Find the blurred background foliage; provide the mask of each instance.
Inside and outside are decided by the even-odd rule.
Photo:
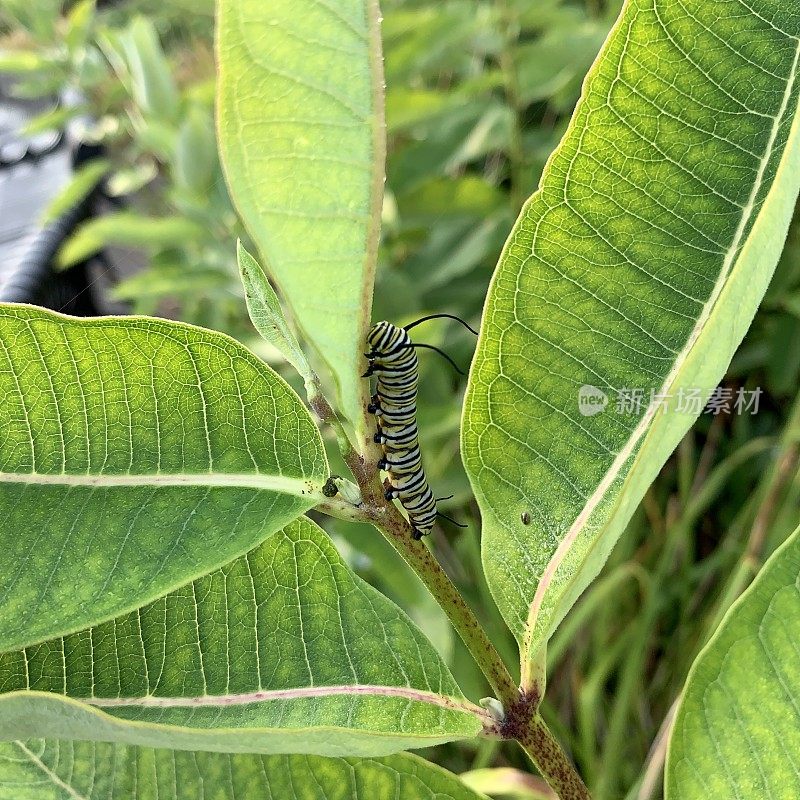
[[[798,469],[800,342],[800,226],[795,222],[770,291],[723,384],[728,388],[763,389],[757,414],[704,414],[660,474],[604,570],[558,631],[549,649],[549,685],[543,713],[571,752],[597,799],[658,797],[665,747],[664,726],[691,663],[723,614],[766,558],[796,525],[800,496]],[[387,181],[374,317],[402,323],[431,312],[449,311],[477,323],[493,267],[522,202],[534,191],[547,159],[565,130],[585,75],[621,7],[620,0],[383,0],[388,138]],[[102,173],[109,212],[83,225],[58,254],[64,266],[110,245],[125,246],[112,296],[136,313],[159,314],[230,332],[258,351],[292,381],[296,379],[256,337],[247,319],[235,262],[235,239],[246,238],[229,200],[216,156],[214,128],[213,0],[134,0],[112,3],[4,0],[0,4],[0,71],[18,74],[17,92],[32,97],[75,90],[81,102],[36,119],[33,129],[61,125],[67,115],[88,114],[85,139],[103,144],[104,156],[82,168],[57,202],[63,207],[79,198]],[[433,355],[422,358],[419,415],[427,470],[437,495],[454,494],[444,510],[469,525],[463,532],[444,522],[432,544],[512,665],[517,653],[481,578],[479,522],[457,451],[463,379]],[[373,529],[322,519],[360,574],[403,606],[444,654],[467,694],[479,698],[489,691],[420,582]],[[485,773],[485,767],[528,768],[519,752],[489,743],[442,746],[429,755],[457,772],[471,771],[483,791],[543,798],[540,785],[509,771]],[[436,320],[418,332],[466,367],[475,341],[459,326]]]

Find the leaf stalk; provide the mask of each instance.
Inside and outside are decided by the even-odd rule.
[[[386,500],[375,505],[371,521],[383,534],[394,548],[416,573],[440,605],[499,699],[506,709],[519,699],[519,691],[505,664],[467,603],[426,544],[421,540],[414,540],[411,526],[393,505]]]

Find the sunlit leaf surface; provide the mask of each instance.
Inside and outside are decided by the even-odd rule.
[[[399,608],[351,572],[321,529],[303,517],[232,563],[136,611],[85,631],[0,656],[0,739],[39,736],[109,740],[161,746],[270,753],[311,753],[327,755],[376,755],[477,735],[486,712],[466,700],[436,651]]]
[[[118,745],[37,739],[0,744],[0,800],[106,800],[119,797],[128,800],[183,800],[212,797],[216,800],[371,800],[479,800],[479,795],[465,787],[454,775],[415,756],[400,755],[379,759],[341,759],[294,755],[282,756],[236,755],[151,749]]]
[[[800,12],[795,4],[769,0],[636,0],[629,2],[590,74],[570,129],[549,164],[538,193],[530,200],[511,234],[491,286],[464,410],[463,453],[484,518],[484,562],[492,591],[530,661],[601,566],[650,482],[701,409],[746,331],[777,261],[800,183],[797,125]],[[698,402],[680,407],[680,397],[696,390]]]
[[[376,0],[344,0],[334,3],[305,0],[222,0],[218,7],[219,94],[218,109],[220,147],[231,194],[280,291],[291,307],[298,324],[331,368],[337,381],[344,413],[352,421],[360,420],[364,339],[369,324],[383,183],[384,142],[378,9]]]
[[[800,649],[797,636],[800,614],[800,530],[796,533],[771,557],[749,589],[729,611],[722,624],[691,669],[675,721],[669,750],[665,783],[667,800],[728,800],[732,798],[791,798],[800,796]]]
[[[2,306],[0,318],[0,652],[79,629],[137,607],[247,551],[317,502],[328,470],[323,445],[313,420],[289,386],[241,345],[220,334],[176,323],[143,318],[74,319],[25,306]]]

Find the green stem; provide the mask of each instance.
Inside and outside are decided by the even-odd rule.
[[[334,433],[338,448],[347,465],[352,469],[358,459],[355,449],[340,419],[324,395],[322,387],[318,377],[314,373],[306,380],[305,387],[309,405],[320,420],[331,428]]]
[[[443,610],[506,709],[519,700],[520,693],[503,660],[460,593],[423,541],[414,539],[412,528],[393,503],[385,498],[377,464],[381,454],[365,424],[359,454],[351,447],[344,446],[343,456],[361,491],[362,502],[355,506],[337,496],[330,498],[317,506],[317,510],[326,514],[351,521],[368,522],[380,530],[394,548],[419,577]],[[323,421],[338,424],[338,418],[325,398],[320,394],[314,398],[313,409]],[[368,422],[367,406],[368,398],[364,398],[362,413],[364,423]]]
[[[413,538],[411,526],[393,505],[388,504],[370,520],[384,535],[390,543],[416,573],[442,608],[468,650],[496,693],[497,697],[507,709],[519,700],[519,691],[506,666],[488,636],[455,586],[424,542]]]
[[[518,741],[537,769],[561,800],[590,800],[589,792],[570,760],[537,712],[530,721],[525,731],[518,736]]]
[[[380,530],[394,548],[419,577],[443,610],[470,653],[496,693],[497,697],[507,709],[519,700],[519,691],[504,662],[482,627],[458,590],[423,541],[414,539],[412,528],[393,503],[385,499],[383,487],[380,481],[375,448],[370,436],[366,436],[362,446],[365,455],[359,455],[350,448],[343,455],[361,491],[362,501],[360,505],[353,505],[337,497],[330,498],[317,506],[317,510],[332,516],[352,521],[368,522]],[[314,409],[321,419],[337,418],[326,400],[320,396]]]
[[[370,521],[370,510],[366,509],[363,505],[353,505],[337,497],[333,497],[325,500],[315,506],[314,510],[336,518],[348,521],[361,523]]]

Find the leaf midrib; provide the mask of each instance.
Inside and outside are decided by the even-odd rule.
[[[271,725],[243,728],[226,726],[217,728],[195,727],[179,723],[161,722],[124,718],[109,714],[101,708],[89,703],[86,698],[78,698],[42,690],[15,690],[4,694],[0,693],[0,705],[10,701],[31,701],[56,702],[69,708],[71,713],[85,712],[98,721],[109,722],[117,729],[129,729],[135,732],[157,729],[182,734],[188,733],[203,739],[213,739],[218,736],[238,732],[256,733],[281,732],[283,736],[306,735],[311,731],[327,731],[339,734],[366,732],[366,728],[346,727],[342,724],[324,722],[311,727],[281,726]],[[462,700],[466,707],[462,709],[449,709],[471,715],[483,725],[483,735],[492,735],[497,729],[497,721],[493,715],[481,707],[467,708],[472,705],[469,700]],[[432,737],[438,739],[440,734],[434,731],[401,732],[370,729],[369,736],[374,739],[391,739],[398,736],[427,742]],[[201,747],[200,749],[216,749]],[[111,741],[126,741],[115,739]]]
[[[314,498],[321,502],[324,498],[319,487],[309,480],[259,473],[221,473],[217,472],[199,473],[131,473],[109,474],[72,473],[0,472],[0,483],[10,483],[93,488],[190,486],[248,488]]]
[[[522,654],[523,683],[527,684],[533,677],[531,673],[534,661],[530,652],[533,635],[543,601],[551,582],[585,525],[601,502],[646,433],[660,405],[656,402],[649,404],[642,418],[563,538],[542,574],[529,610],[524,632]],[[789,37],[798,42],[792,66],[778,112],[774,118],[772,128],[758,168],[752,190],[742,210],[741,219],[730,246],[726,252],[721,271],[710,295],[703,307],[687,341],[664,380],[657,394],[661,395],[667,391],[677,378],[686,360],[701,334],[734,267],[739,250],[748,227],[781,126],[785,118],[797,75],[800,58],[800,37]]]
[[[155,708],[171,708],[224,707],[274,701],[344,696],[396,697],[473,715],[479,717],[484,724],[493,724],[494,720],[489,712],[465,699],[411,687],[367,684],[316,686],[287,689],[261,690],[245,693],[234,693],[221,695],[169,696],[144,695],[137,697],[72,697],[76,701],[100,708],[132,707]]]

